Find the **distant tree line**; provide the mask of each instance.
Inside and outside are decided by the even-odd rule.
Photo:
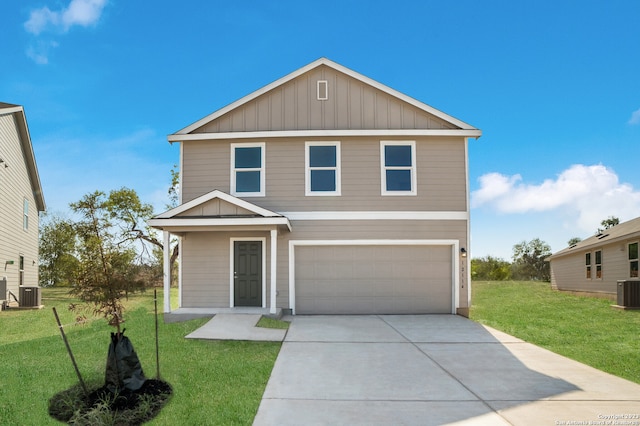
[[[530,241],[523,241],[513,246],[512,262],[502,259],[490,256],[486,256],[482,258],[475,258],[471,260],[471,276],[473,280],[527,280],[550,281],[550,270],[549,263],[544,260],[552,254],[550,246],[537,238]]]
[[[552,254],[550,246],[542,240],[536,238],[530,241],[523,241],[513,246],[513,253],[511,262],[491,256],[471,259],[471,276],[473,280],[527,280],[550,281],[550,263],[544,260]],[[603,226],[596,231],[597,235],[621,222],[618,217],[610,216],[599,223]],[[568,247],[581,243],[581,238],[575,237],[566,242]]]

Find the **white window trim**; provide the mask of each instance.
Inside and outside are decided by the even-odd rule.
[[[266,145],[263,141],[258,143],[231,143],[230,180],[230,189],[231,195],[239,197],[264,197],[266,194],[265,186],[266,178],[265,180],[266,168],[265,166],[266,162]],[[235,169],[235,148],[251,148],[254,147],[261,147],[261,163],[260,168]],[[260,191],[256,192],[236,192],[236,172],[239,171],[260,171]]]
[[[593,279],[598,280],[603,280],[603,251],[604,250],[600,249],[599,250],[595,250],[593,253],[593,260],[592,260],[595,267],[592,271],[592,275]],[[596,263],[598,262],[597,257],[597,253],[599,252],[600,254],[600,263]],[[600,268],[600,276],[598,276],[598,265]]]
[[[417,195],[417,179],[416,164],[417,160],[416,155],[416,145],[415,141],[384,141],[380,141],[381,189],[381,196],[413,196]],[[385,166],[385,146],[404,146],[409,145],[411,148],[412,163],[411,167],[389,167]],[[411,174],[411,191],[388,191],[386,188],[386,170],[410,170]]]
[[[23,229],[24,231],[28,231],[29,227],[29,200],[26,198],[24,198],[23,203]]]
[[[341,147],[339,141],[307,141],[305,144],[305,196],[341,196]],[[310,146],[336,146],[336,167],[310,167]],[[335,180],[336,191],[311,191],[311,170],[335,170],[336,182]]]
[[[317,100],[328,100],[329,95],[328,92],[328,81],[326,80],[318,80],[317,83]],[[321,87],[324,86],[323,88]]]

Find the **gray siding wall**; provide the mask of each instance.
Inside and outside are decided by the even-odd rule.
[[[469,247],[466,236],[467,222],[462,220],[440,221],[372,221],[292,221],[292,232],[280,231],[278,238],[277,271],[277,307],[289,308],[289,241],[314,239],[322,240],[399,239],[448,239],[459,240],[461,247]],[[229,289],[230,239],[242,237],[266,237],[265,248],[267,267],[267,305],[269,304],[270,286],[270,247],[269,232],[199,232],[189,233],[183,238],[182,269],[182,307],[229,307]],[[464,275],[461,280],[464,286],[460,291],[461,307],[466,307],[468,284]]]
[[[207,133],[294,130],[342,129],[432,129],[456,128],[450,124],[390,95],[338,71],[325,66],[321,66],[283,85],[277,87],[248,103],[233,110],[213,121],[197,129],[192,133]],[[317,84],[318,80],[326,80],[328,84],[328,100],[317,100]]]
[[[0,156],[5,162],[0,165],[0,261],[3,268],[0,272],[0,277],[7,277],[8,289],[19,297],[19,256],[24,256],[24,284],[30,286],[36,286],[38,282],[38,233],[39,219],[37,205],[33,194],[25,159],[13,114],[0,114]],[[29,223],[27,231],[23,230],[23,206],[25,198],[29,204]],[[5,262],[13,260],[14,264],[5,264]],[[5,297],[1,294],[0,299]]]
[[[552,282],[559,290],[578,291],[615,294],[617,290],[617,280],[629,279],[628,243],[638,242],[637,238],[586,250],[558,258],[551,261]],[[596,279],[595,251],[602,249],[602,279]],[[587,280],[586,275],[585,254],[588,252],[592,253],[592,278]]]
[[[467,211],[465,148],[465,138],[440,137],[378,138],[351,137],[347,138],[334,138],[280,139],[266,141],[266,196],[246,198],[250,202],[274,211],[387,211],[391,210],[408,211]],[[230,192],[230,141],[190,141],[183,143],[182,186],[182,201],[186,202],[215,189]],[[305,141],[341,141],[342,196],[337,197],[305,197]],[[380,140],[416,140],[417,196],[381,196]],[[247,142],[264,142],[264,140],[243,140]]]

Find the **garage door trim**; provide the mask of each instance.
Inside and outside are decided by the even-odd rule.
[[[450,246],[452,259],[452,292],[451,313],[454,314],[457,312],[459,296],[458,292],[460,276],[460,263],[457,257],[460,245],[459,240],[438,239],[430,240],[421,239],[419,240],[289,240],[289,304],[293,314],[296,315],[296,296],[295,273],[295,248],[298,246],[397,246]]]

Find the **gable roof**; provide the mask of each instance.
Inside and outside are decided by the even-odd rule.
[[[547,258],[549,260],[575,253],[582,252],[586,250],[613,243],[634,238],[640,238],[640,217],[621,223],[610,228],[602,231],[597,234],[590,237],[562,250],[561,250]]]
[[[236,110],[247,106],[273,90],[282,87],[308,73],[326,67],[392,98],[399,102],[412,107],[424,114],[432,117],[444,125],[439,129],[427,128],[393,129],[397,134],[418,134],[422,132],[426,134],[447,134],[472,137],[481,137],[481,131],[470,125],[430,106],[330,60],[326,58],[321,58],[313,62],[210,114],[190,125],[168,136],[170,142],[190,140],[216,139],[253,136],[246,133],[257,133],[257,136],[287,134],[295,133],[307,136],[323,136],[346,135],[352,133],[356,135],[367,135],[388,134],[389,129],[298,129],[294,130],[272,129],[252,132],[240,131],[208,131],[205,126]]]
[[[46,207],[41,184],[29,131],[23,107],[18,105],[0,102],[0,114],[14,114],[18,133],[22,146],[26,162],[27,169],[29,176],[32,190],[38,211],[45,211]]]
[[[196,227],[243,226],[252,225],[263,226],[283,225],[290,231],[291,227],[289,220],[284,216],[218,190],[214,190],[208,193],[158,215],[147,222],[150,226],[161,229]],[[202,207],[215,200],[219,200],[239,209],[240,213],[234,214],[196,215],[181,215]]]

